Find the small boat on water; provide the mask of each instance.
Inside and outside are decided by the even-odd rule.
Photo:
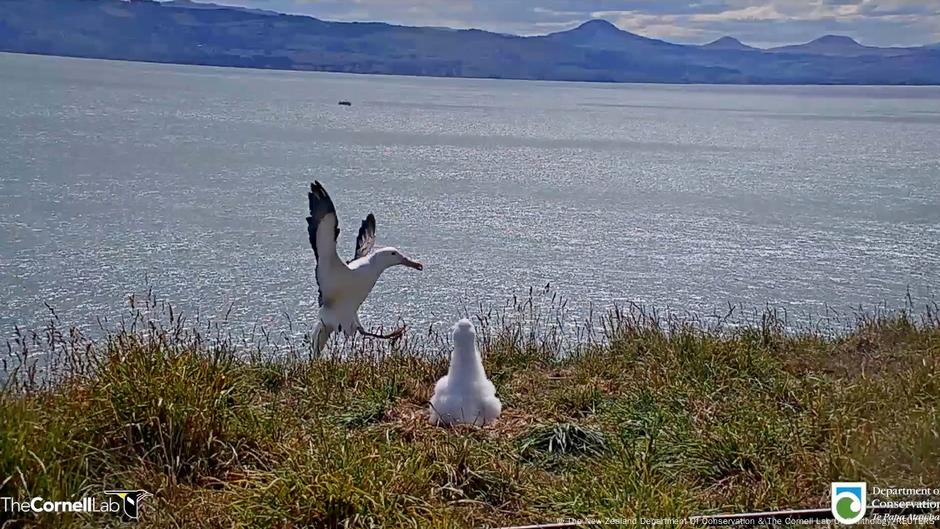
[[[339,105],[344,106],[351,106],[351,102],[346,100],[342,100],[338,102]]]

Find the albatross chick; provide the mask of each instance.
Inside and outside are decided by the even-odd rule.
[[[501,402],[496,398],[494,385],[486,378],[481,358],[476,346],[474,325],[467,319],[461,319],[455,326],[453,334],[454,349],[447,375],[437,382],[431,402],[430,419],[432,424],[443,425],[462,424],[487,425],[496,420],[501,412]]]

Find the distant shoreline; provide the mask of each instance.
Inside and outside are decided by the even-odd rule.
[[[679,44],[628,32],[603,19],[591,19],[574,28],[538,36],[507,35],[480,30],[456,30],[375,23],[336,22],[305,16],[263,13],[227,6],[199,10],[185,3],[162,3],[149,0],[8,0],[0,4],[0,50],[35,54],[161,63],[203,65],[297,71],[316,71],[437,77],[663,84],[798,85],[940,85],[940,49],[933,45],[898,48],[869,47],[845,35],[823,35],[806,43],[759,50],[730,37],[704,45]]]
[[[326,70],[264,67],[244,65],[225,65],[202,63],[130,59],[76,55],[54,54],[0,50],[0,54],[36,57],[43,57],[97,61],[175,66],[184,66],[255,71],[260,72],[283,72],[337,74],[364,76],[444,79],[498,81],[523,81],[553,83],[604,85],[658,86],[775,87],[821,87],[888,88],[892,87],[903,88],[940,88],[940,83],[885,84],[843,83],[739,83],[717,82],[686,82],[620,81],[532,78],[425,75],[400,73],[366,72],[356,72],[336,70]]]

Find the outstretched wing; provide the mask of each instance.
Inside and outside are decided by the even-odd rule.
[[[374,214],[370,213],[363,221],[359,230],[356,243],[356,248],[354,256],[350,261],[358,259],[367,255],[371,252],[375,242],[375,237],[376,227]]]
[[[323,306],[323,294],[321,284],[321,257],[328,260],[332,254],[337,261],[336,244],[339,233],[338,221],[334,205],[327,192],[319,182],[315,181],[311,186],[310,192],[308,193],[310,214],[307,218],[309,240],[317,261],[316,271],[315,272],[318,285],[318,305]]]
[[[311,185],[310,193],[308,193],[310,214],[307,218],[309,240],[319,264],[321,255],[328,256],[336,253],[336,242],[340,232],[335,207],[329,195],[320,183],[317,181]]]

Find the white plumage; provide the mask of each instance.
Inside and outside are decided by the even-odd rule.
[[[351,338],[358,333],[379,338],[393,338],[401,335],[405,328],[387,335],[376,335],[365,330],[358,319],[358,310],[373,288],[383,271],[393,266],[401,265],[420,270],[424,269],[420,263],[409,258],[395,248],[389,247],[374,250],[376,225],[374,216],[370,213],[362,223],[357,238],[355,254],[351,260],[344,262],[337,253],[336,242],[340,232],[335,207],[329,195],[319,182],[314,182],[308,195],[310,215],[307,219],[309,240],[317,260],[315,272],[319,290],[319,323],[316,334],[316,352],[321,351],[334,331],[341,331]]]
[[[498,418],[501,412],[501,402],[496,398],[494,385],[486,378],[481,358],[476,346],[474,326],[467,318],[458,321],[453,332],[454,348],[447,376],[440,379],[435,386],[434,394],[431,400],[430,421],[438,425],[464,424],[486,425],[491,423]]]

